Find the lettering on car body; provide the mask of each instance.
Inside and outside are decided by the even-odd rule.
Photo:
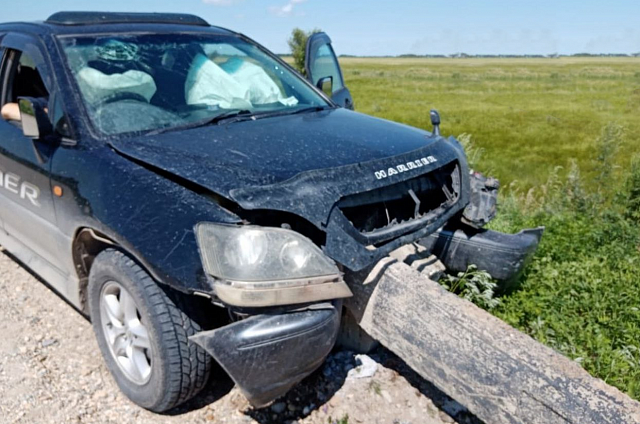
[[[21,179],[18,175],[11,173],[0,171],[0,187],[5,189],[5,190],[18,196],[23,199],[28,199],[35,207],[40,207],[41,205],[38,199],[40,192],[38,187],[25,181],[21,181]]]
[[[433,163],[437,162],[437,159],[433,156],[428,156],[416,160],[390,167],[386,170],[380,170],[375,172],[375,176],[378,180],[390,177],[390,176],[405,172]]]

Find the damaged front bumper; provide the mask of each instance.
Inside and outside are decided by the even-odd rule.
[[[340,306],[339,301],[337,305],[327,304],[314,305],[308,309],[276,314],[256,315],[215,330],[202,332],[192,336],[191,340],[205,349],[226,371],[254,407],[263,407],[282,395],[320,366],[335,344],[340,322]]]
[[[479,230],[464,226],[449,224],[419,241],[421,245],[425,247],[441,261],[449,271],[458,272],[465,272],[469,265],[475,265],[478,269],[486,271],[496,280],[500,281],[502,290],[507,290],[514,283],[536,251],[544,231],[544,227],[523,230],[516,234],[507,234],[489,230]]]

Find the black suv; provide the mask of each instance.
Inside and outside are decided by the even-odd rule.
[[[440,229],[446,222],[458,222],[471,197],[470,174],[462,147],[455,139],[356,113],[328,36],[316,33],[307,46],[307,80],[271,52],[240,33],[212,26],[192,15],[60,12],[39,23],[9,23],[0,25],[1,79],[0,163],[0,244],[50,284],[64,298],[91,319],[104,360],[124,394],[149,410],[165,411],[191,398],[206,385],[214,358],[226,370],[254,405],[263,407],[318,367],[335,344],[341,317],[341,300],[352,295],[343,278],[344,272],[362,270],[402,246],[433,234],[455,240],[455,232]]]

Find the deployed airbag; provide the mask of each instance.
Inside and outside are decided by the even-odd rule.
[[[212,61],[202,54],[198,54],[194,59],[186,79],[185,88],[185,96],[187,104],[203,104],[225,108],[250,108],[254,105],[266,104],[280,102],[289,106],[297,104],[297,99],[284,99],[278,86],[261,67],[238,58],[232,58],[221,66]]]
[[[188,74],[185,86],[185,95],[187,104],[204,104],[226,108],[236,107],[239,108],[247,108],[252,106],[246,99],[247,90],[215,63],[202,54],[198,54],[194,59]]]
[[[223,69],[239,83],[245,86],[247,99],[254,104],[265,104],[278,102],[282,100],[280,89],[262,68],[256,65],[238,58],[232,58],[222,65]]]
[[[77,74],[77,78],[80,89],[86,101],[93,104],[97,103],[115,94],[124,92],[137,94],[142,96],[148,101],[152,98],[156,91],[156,85],[152,77],[148,74],[144,72],[135,70],[130,70],[123,73],[116,73],[108,75],[96,69],[89,67],[83,67]]]

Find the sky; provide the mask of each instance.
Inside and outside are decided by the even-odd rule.
[[[288,53],[287,40],[293,28],[298,27],[307,30],[319,28],[328,33],[338,54],[362,55],[437,54],[519,54],[630,53],[640,52],[640,0],[337,0],[112,0],[97,2],[82,0],[18,0],[2,6],[2,21],[41,20],[58,10],[82,10],[193,13],[205,18],[209,23],[242,32],[277,53]]]

